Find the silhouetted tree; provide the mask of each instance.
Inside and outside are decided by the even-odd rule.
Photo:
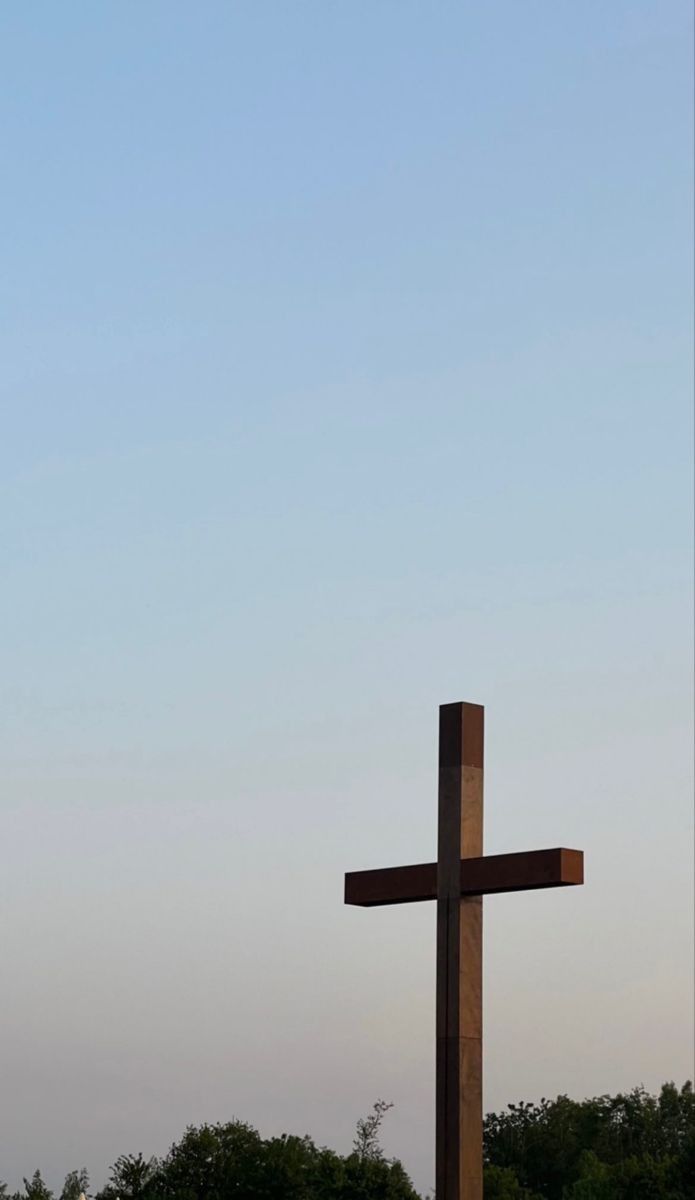
[[[484,1200],[695,1200],[695,1096],[690,1082],[679,1088],[668,1082],[655,1097],[643,1089],[576,1102],[563,1095],[550,1102],[510,1104],[504,1112],[487,1114],[484,1127]],[[352,1152],[345,1157],[315,1145],[310,1138],[285,1135],[264,1140],[251,1126],[240,1121],[189,1128],[163,1159],[145,1159],[142,1154],[120,1156],[112,1167],[109,1181],[94,1200],[419,1200],[401,1163],[386,1159],[378,1139],[383,1119],[392,1105],[379,1099],[368,1116],[358,1121]],[[54,1200],[38,1169],[20,1192],[12,1193],[0,1182],[0,1200]],[[85,1169],[68,1174],[59,1200],[76,1200],[89,1186]]]
[[[575,1102],[564,1096],[537,1104],[521,1103],[486,1117],[484,1135],[486,1163],[513,1171],[520,1185],[546,1200],[684,1200],[695,1195],[695,1099],[691,1082],[679,1089],[672,1083],[666,1083],[657,1098],[638,1087],[627,1093]]]
[[[30,1180],[23,1178],[26,1200],[53,1200],[53,1193],[45,1184],[42,1178],[40,1170],[37,1169]]]
[[[373,1106],[372,1112],[366,1117],[358,1120],[355,1138],[353,1142],[353,1151],[360,1160],[383,1160],[384,1156],[380,1143],[380,1128],[386,1113],[393,1107],[393,1103],[377,1100]]]
[[[156,1195],[155,1187],[159,1165],[158,1161],[154,1158],[146,1160],[140,1152],[136,1155],[123,1155],[117,1159],[111,1170],[108,1184],[98,1195],[97,1200],[147,1200],[147,1197]]]
[[[66,1176],[61,1194],[60,1200],[78,1200],[84,1194],[86,1198],[89,1185],[89,1177],[85,1167],[79,1170],[71,1172]]]

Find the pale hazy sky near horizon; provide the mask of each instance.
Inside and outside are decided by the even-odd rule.
[[[565,1092],[577,1097],[692,1075],[691,491],[692,301],[692,6],[684,0],[479,4],[395,2],[83,3],[4,5],[0,14],[2,102],[1,541],[2,546],[0,1176],[14,1186],[38,1165],[54,1185],[68,1169],[86,1163],[98,1185],[120,1152],[162,1153],[189,1122],[245,1118],[267,1135],[288,1129],[346,1151],[356,1122],[378,1096],[394,1102],[383,1137],[423,1190],[433,1184],[434,909],[427,905],[366,911],[342,907],[343,871],[431,859],[435,853],[437,704],[461,698],[487,705],[486,848],[490,852],[568,844],[586,849],[586,887],[486,901],[486,1107]]]

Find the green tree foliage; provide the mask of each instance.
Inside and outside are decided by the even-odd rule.
[[[47,1188],[42,1178],[40,1170],[36,1170],[30,1181],[24,1178],[24,1194],[27,1200],[53,1200],[53,1192]]]
[[[639,1087],[627,1093],[575,1102],[564,1096],[537,1104],[521,1103],[485,1118],[484,1200],[695,1200],[695,1097],[690,1082],[680,1089],[668,1082],[655,1098]],[[189,1128],[163,1159],[145,1159],[141,1154],[120,1156],[112,1167],[109,1181],[94,1200],[420,1200],[400,1162],[386,1159],[380,1143],[381,1124],[391,1105],[378,1100],[370,1114],[358,1122],[352,1152],[345,1157],[315,1145],[309,1137],[281,1136],[264,1140],[252,1127],[240,1121]],[[0,1200],[55,1200],[37,1170],[21,1191],[11,1195],[0,1182]],[[59,1200],[78,1200],[81,1193],[88,1195],[88,1177],[84,1169],[67,1175]]]
[[[66,1176],[60,1198],[60,1200],[79,1200],[81,1195],[87,1195],[89,1184],[89,1177],[86,1169],[82,1168],[81,1170],[71,1172]]]
[[[153,1195],[152,1189],[157,1176],[159,1163],[153,1158],[146,1161],[140,1153],[136,1155],[124,1155],[119,1157],[111,1170],[109,1182],[99,1195],[104,1200],[145,1200],[148,1194]]]
[[[510,1168],[487,1164],[484,1169],[484,1194],[485,1200],[538,1200],[537,1196],[521,1185],[515,1171]]]
[[[672,1083],[666,1083],[656,1098],[643,1089],[576,1102],[563,1095],[554,1100],[510,1105],[503,1113],[489,1114],[485,1121],[486,1197],[515,1196],[514,1191],[500,1191],[501,1184],[489,1171],[493,1167],[509,1170],[518,1184],[543,1200],[691,1200],[695,1195],[695,1099],[691,1082],[679,1089]]]
[[[109,1183],[98,1195],[97,1200],[238,1200],[419,1200],[401,1164],[385,1159],[378,1138],[382,1118],[391,1106],[378,1101],[372,1114],[359,1123],[353,1152],[344,1158],[329,1150],[317,1147],[310,1138],[286,1135],[264,1140],[252,1127],[240,1121],[189,1128],[162,1161],[144,1159],[141,1155],[120,1157],[112,1169]]]

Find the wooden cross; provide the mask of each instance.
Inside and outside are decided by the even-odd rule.
[[[583,852],[563,848],[483,857],[483,775],[484,707],[460,702],[439,707],[438,860],[434,863],[349,873],[345,877],[345,903],[364,907],[437,899],[436,1108],[436,1200],[483,1200],[482,1026],[482,899],[484,894],[583,884]]]

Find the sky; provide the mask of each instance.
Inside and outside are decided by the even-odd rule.
[[[435,858],[437,705],[462,698],[486,705],[486,850],[490,853],[565,845],[586,851],[586,887],[490,898],[485,903],[485,1109],[564,1092],[577,1098],[692,1076],[692,61],[692,6],[684,0],[425,2],[418,0],[46,3],[0,11],[0,415],[0,749],[0,1178],[15,1186],[38,1165],[52,1184],[83,1163],[99,1186],[119,1153],[162,1154],[189,1123],[244,1118],[268,1136],[289,1130],[347,1152],[358,1120],[379,1096],[394,1103],[382,1139],[423,1191],[434,1185],[434,905],[362,910],[342,906],[343,872]]]

